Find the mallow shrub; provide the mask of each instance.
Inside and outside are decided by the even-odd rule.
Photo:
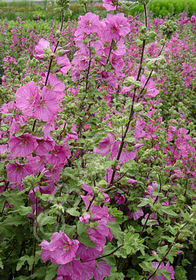
[[[195,51],[195,42],[185,43],[178,36],[179,22],[155,19],[152,23],[147,16],[147,8],[148,0],[138,0],[144,9],[144,22],[117,12],[121,2],[109,0],[102,3],[108,12],[107,17],[101,20],[97,15],[87,11],[85,15],[79,17],[77,22],[64,23],[64,13],[68,7],[67,1],[59,0],[57,4],[62,14],[61,24],[55,34],[36,34],[34,30],[27,41],[16,29],[12,41],[17,40],[18,44],[12,46],[12,57],[5,51],[3,61],[4,72],[0,94],[2,102],[0,117],[0,213],[1,217],[0,232],[1,240],[0,274],[3,279],[30,279],[83,280],[123,279],[144,280],[187,279],[186,268],[192,259],[195,248],[195,203],[196,179],[195,127],[192,118],[193,112],[191,102],[195,88],[195,62],[192,58]],[[7,27],[10,23],[4,23],[0,33],[8,32]],[[19,43],[21,36],[26,47],[22,48]],[[22,22],[18,19],[18,29],[22,29]],[[189,19],[187,23],[190,29],[192,23]],[[174,77],[178,78],[174,84]]]

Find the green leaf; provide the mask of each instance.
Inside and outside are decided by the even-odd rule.
[[[171,280],[171,276],[170,278],[169,273],[167,270],[163,269],[159,269],[157,272],[157,275],[160,275],[158,276],[163,275],[166,279]]]
[[[88,237],[88,233],[84,233],[86,232],[82,233],[83,234],[79,235],[78,240],[80,242],[86,246],[88,247],[95,248],[96,248],[96,246],[94,242]]]
[[[44,266],[41,267],[37,269],[36,270],[34,274],[30,276],[32,277],[29,279],[37,279],[35,280],[39,279],[40,279],[40,280],[45,278],[46,273],[47,269],[47,267],[42,267]]]
[[[19,260],[16,267],[16,271],[19,271],[27,260],[28,260],[29,256],[27,255],[23,256],[22,256]]]
[[[25,216],[30,213],[32,213],[32,209],[31,206],[26,207],[24,206],[20,206],[19,210],[18,211],[21,216]]]
[[[127,137],[126,140],[127,143],[134,143],[135,142],[135,138],[133,137]]]
[[[70,237],[68,238],[73,238],[74,234],[75,236],[76,230],[76,225],[73,225],[71,226],[67,224],[63,224],[60,229],[68,236]]]
[[[1,209],[2,209],[5,202],[6,200],[10,205],[14,205],[14,209],[16,209],[22,205],[24,204],[23,201],[23,195],[19,192],[15,190],[9,190],[1,194],[0,203]]]
[[[107,160],[109,161],[105,161],[103,164],[103,168],[107,170],[108,169],[114,164],[114,161],[112,160]]]
[[[129,218],[127,216],[123,215],[123,212],[118,210],[119,209],[113,208],[111,210],[111,215],[112,213],[114,220],[115,218],[116,223],[120,224]]]
[[[29,276],[25,277],[27,276],[20,276],[13,279],[16,280],[29,280]]]
[[[2,224],[1,222],[1,226],[17,226],[21,224],[25,224],[27,220],[20,216],[11,215],[7,217],[3,222]]]
[[[3,263],[1,257],[0,259],[0,269],[3,269],[4,268]]]
[[[43,201],[50,201],[54,196],[50,194],[41,194],[40,196]]]
[[[3,193],[1,193],[0,202],[0,209],[3,209],[4,205],[6,201],[6,199],[3,195]]]
[[[80,212],[75,209],[77,208],[70,208],[65,211],[70,214],[72,216],[80,217],[78,216],[80,216]]]
[[[110,228],[111,232],[115,237],[116,239],[123,243],[124,239],[124,231],[123,233],[119,224],[115,222],[109,221],[108,227]]]
[[[83,232],[87,232],[88,230],[89,225],[88,227],[88,225],[79,221],[78,220],[77,227],[77,232],[80,236]]]
[[[125,278],[123,273],[121,272],[113,272],[110,274],[111,275],[106,278],[109,280],[124,280]]]
[[[180,279],[187,280],[187,276],[186,275],[187,273],[185,269],[181,266],[176,266],[175,269],[175,274],[174,275],[176,280],[182,280]]]
[[[142,198],[140,203],[139,203],[138,207],[142,207],[147,205],[150,204],[151,206],[151,203],[149,199],[150,198]]]
[[[143,279],[143,276],[140,276],[138,272],[139,271],[134,270],[136,269],[131,269],[131,267],[128,271],[127,275],[125,276],[131,279],[132,280],[139,280]]]
[[[57,274],[57,272],[58,266],[54,265],[50,265],[47,269],[46,273],[45,280],[48,280],[55,279],[55,278]]]
[[[169,208],[165,206],[162,206],[161,209],[164,213],[172,216],[176,217],[177,215],[174,211]]]
[[[123,248],[125,247],[122,247],[114,253],[115,256],[124,258],[125,260],[127,258],[127,254],[126,249]]]
[[[37,219],[37,221],[39,225],[40,226],[44,226],[49,224],[52,225],[50,224],[55,224],[56,222],[54,217],[46,215],[47,214],[41,213],[40,214]]]
[[[149,271],[147,272],[151,271],[155,271],[155,267],[153,266],[151,262],[143,261],[145,262],[143,262],[139,264],[141,268],[145,271]]]
[[[106,246],[105,244],[104,250],[104,254],[103,252],[102,256],[107,255],[109,255],[109,256],[105,257],[104,256],[104,260],[105,260],[107,264],[112,265],[114,267],[115,267],[114,265],[116,262],[114,255],[112,254],[111,253],[117,248],[110,243],[109,242]],[[111,254],[112,255],[110,255],[109,254]]]
[[[29,271],[32,271],[33,263],[34,265],[35,260],[34,256],[30,256],[27,260],[29,267]]]
[[[168,245],[164,245],[166,246],[159,247],[157,248],[157,252],[158,256],[162,258],[164,256],[165,256],[166,253],[168,249]]]

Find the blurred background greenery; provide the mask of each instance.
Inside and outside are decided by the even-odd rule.
[[[18,1],[7,0],[5,1],[0,1],[0,19],[14,20],[18,17],[22,18],[22,20],[60,20],[60,16],[58,12],[55,8],[55,0],[43,0],[26,1],[28,0]],[[179,14],[185,11],[189,18],[196,13],[196,0],[154,0],[149,3],[148,10],[151,16],[155,17],[164,18],[167,16],[174,16]],[[76,1],[72,2],[70,6],[71,14],[67,15],[66,20],[76,20],[79,15],[84,15],[86,10],[81,6],[80,1]],[[102,1],[89,1],[88,10],[99,15],[101,19],[106,16],[107,12],[102,5]],[[125,13],[126,16],[130,15],[134,16],[143,13],[143,6],[138,5],[130,10],[123,8],[120,9],[120,11]]]

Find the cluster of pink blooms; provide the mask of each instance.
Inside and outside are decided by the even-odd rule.
[[[88,69],[90,60],[91,68],[98,64],[100,69],[97,73],[96,79],[98,83],[103,84],[104,82],[111,88],[117,88],[118,85],[116,76],[121,74],[124,64],[122,58],[126,51],[124,43],[125,37],[130,31],[130,27],[127,19],[122,13],[114,15],[108,14],[106,18],[100,21],[98,16],[90,12],[83,16],[79,17],[78,25],[76,30],[74,34],[76,46],[78,47],[78,51],[75,52],[74,57],[71,63],[72,65],[72,80],[75,81],[79,80],[83,78],[82,71]],[[113,73],[110,71],[105,71],[104,67],[107,63],[108,55],[109,57],[109,61],[114,69]],[[110,44],[112,43],[116,45],[116,49],[110,50]],[[92,40],[89,44],[85,44],[85,40],[91,38]],[[94,53],[92,57],[92,52],[89,48],[94,48]],[[96,56],[99,57],[98,61],[94,59]],[[110,98],[110,95],[107,96]]]
[[[107,264],[104,260],[96,261],[96,259],[99,255],[103,254],[103,248],[106,242],[106,237],[111,241],[113,237],[108,226],[109,220],[115,221],[112,216],[108,214],[108,209],[105,205],[103,207],[92,205],[88,211],[90,200],[93,196],[92,187],[83,185],[83,189],[88,192],[86,196],[81,195],[86,207],[87,212],[84,213],[82,217],[79,218],[80,222],[89,225],[87,233],[89,238],[96,246],[96,248],[89,247],[81,243],[77,240],[72,240],[65,234],[61,230],[59,233],[57,232],[52,235],[50,243],[44,239],[40,245],[42,248],[41,257],[45,262],[49,260],[54,264],[60,264],[58,271],[58,276],[56,280],[66,279],[73,280],[71,279],[80,280],[88,280],[93,278],[93,276],[95,280],[103,280],[104,277],[110,275],[111,265]],[[105,194],[105,200],[102,202],[106,202],[110,199],[107,194]]]
[[[81,243],[77,240],[72,240],[66,235],[62,231],[54,233],[52,236],[50,243],[45,240],[39,245],[42,247],[41,256],[44,261],[45,262],[49,260],[54,264],[60,264],[58,271],[58,276],[55,280],[63,280],[67,279],[72,280],[72,279],[79,280],[88,280],[93,278],[93,276],[95,280],[102,280],[105,276],[109,276],[110,274],[111,265],[109,265],[103,260],[96,262],[95,258],[101,253],[97,248],[86,247]]]
[[[60,109],[59,105],[60,105],[64,96],[65,85],[54,75],[50,73],[47,81],[47,85],[45,85],[46,73],[43,73],[43,86],[39,87],[36,83],[32,81],[21,87],[16,92],[16,96],[15,103],[11,102],[2,106],[1,112],[7,114],[6,120],[10,122],[9,137],[8,146],[4,146],[4,152],[7,152],[9,159],[13,161],[6,165],[7,174],[7,178],[11,185],[9,186],[16,186],[19,190],[23,189],[22,179],[30,175],[36,175],[43,173],[46,178],[40,181],[40,186],[37,186],[33,191],[31,190],[29,194],[29,198],[32,202],[32,209],[35,214],[35,193],[38,191],[49,194],[54,194],[56,189],[54,182],[60,180],[59,174],[62,172],[62,168],[67,162],[71,155],[68,144],[65,140],[64,145],[56,145],[49,132],[54,128],[54,122]],[[46,125],[42,127],[44,135],[44,137],[38,137],[29,133],[22,134],[20,131],[20,125],[27,125],[29,118],[33,118],[46,123]],[[20,109],[23,115],[17,114],[14,120],[9,116],[13,110],[18,113]],[[36,52],[41,53],[40,49]],[[39,47],[43,41],[42,39]],[[19,135],[15,136],[17,132]]]

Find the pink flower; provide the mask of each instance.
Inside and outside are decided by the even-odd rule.
[[[116,41],[120,39],[120,37],[125,37],[130,31],[130,27],[127,19],[124,15],[123,13],[119,13],[115,15],[107,14],[107,18],[102,20],[102,22],[105,27],[104,34],[104,40],[109,42],[110,44],[112,40]]]
[[[56,186],[54,184],[53,180],[43,179],[42,178],[41,182],[43,185],[44,186],[38,186],[36,187],[38,191],[42,194],[49,194],[54,195],[56,190]],[[47,185],[44,185],[45,183]]]
[[[143,216],[144,214],[144,213],[141,207],[140,206],[139,210],[135,211],[136,212],[131,212],[128,217],[130,218],[128,219],[132,219],[136,220]]]
[[[82,273],[80,280],[84,280],[93,279],[93,276],[95,271],[96,261],[94,260],[91,261],[83,262],[82,265],[83,272]]]
[[[57,113],[59,109],[58,103],[58,99],[54,91],[44,86],[43,90],[42,91],[42,96],[39,101],[40,102],[36,102],[35,107],[34,115],[39,119],[37,120],[49,122],[55,119]]]
[[[108,207],[104,206],[103,207],[97,206],[93,204],[92,205],[90,208],[90,212],[93,219],[93,221],[104,220],[104,223],[108,224],[109,222],[109,220]]]
[[[73,260],[73,261],[66,264],[62,265],[58,268],[58,275],[69,276],[71,280],[72,279],[80,279],[80,277],[82,273],[83,269],[82,270],[82,265],[79,260]]]
[[[77,240],[71,241],[68,236],[61,231],[59,233],[57,232],[54,233],[51,238],[51,242],[49,244],[45,239],[39,246],[43,247],[42,248],[41,253],[41,257],[45,263],[47,261],[50,259],[53,264],[66,264],[72,262],[76,255],[76,251],[77,251],[79,245],[79,241]]]
[[[117,72],[123,71],[122,70],[124,66],[124,63],[121,57],[122,56],[117,55],[116,56],[113,52],[110,57],[110,61],[112,66],[113,66],[116,71]]]
[[[93,149],[94,153],[98,153],[102,155],[100,156],[104,156],[107,155],[110,151],[111,153],[111,147],[115,140],[114,135],[112,133],[108,133],[108,134],[107,138],[105,138],[99,142],[99,144],[98,148],[95,148]]]
[[[42,173],[47,177],[50,178],[55,181],[59,181],[60,179],[60,175],[62,172],[62,167],[60,166],[54,166],[56,165],[52,166],[53,167],[48,169],[50,170],[44,169],[46,168],[42,169]]]
[[[60,278],[58,279],[75,280],[83,280],[92,279],[93,277],[96,262],[94,261],[88,261],[87,263],[83,262],[82,264],[79,260],[73,260],[73,261],[64,265],[61,265],[58,269],[58,275],[61,276],[66,277],[64,278]]]
[[[102,223],[98,222],[97,225],[96,229],[89,227],[88,231],[88,235],[90,239],[94,242],[98,251],[102,251],[103,248],[106,242],[106,237],[107,236],[109,235],[109,228],[105,225]],[[106,234],[106,236],[104,235]]]
[[[87,190],[87,195],[85,196],[81,195],[81,197],[83,200],[85,204],[86,208],[87,209],[89,205],[90,201],[93,197],[93,192],[91,187],[87,185],[82,185],[82,187],[86,192]],[[108,195],[109,194],[107,194],[103,192],[101,193],[104,195],[105,199],[103,202],[104,203],[108,202],[110,199]],[[100,188],[98,188],[101,190],[104,190]],[[92,211],[92,208],[91,209]]]
[[[44,159],[38,156],[34,156],[31,155],[27,156],[27,158],[28,162],[32,169],[34,174],[42,172],[43,169],[45,164]]]
[[[55,95],[56,93],[56,97],[60,103],[65,95],[64,90],[65,92],[65,86],[59,79],[58,80],[56,76],[51,73],[50,72],[48,79],[46,87],[47,87],[47,88],[52,90]],[[45,74],[42,80],[43,84],[45,84],[46,74]]]
[[[7,174],[7,178],[9,182],[19,182],[24,178],[29,175],[33,174],[33,171],[30,165],[28,164],[21,164],[17,161],[14,162],[16,163],[8,163],[6,167]]]
[[[43,58],[44,56],[44,50],[48,48],[50,48],[50,43],[44,39],[42,38],[41,38],[38,43],[35,47],[35,50],[37,54],[35,57],[38,58]]]
[[[117,192],[115,196],[114,197],[115,200],[118,205],[123,204],[125,203],[126,199],[124,195],[120,193]]]
[[[40,137],[41,138],[36,138],[37,144],[38,144],[35,150],[36,155],[43,156],[47,155],[49,152],[49,151],[53,150],[55,144],[54,140],[48,139],[44,139]]]
[[[107,173],[105,177],[104,178],[109,184],[111,181],[112,176],[113,172],[112,168],[111,168],[107,170]],[[117,172],[115,172],[115,176],[114,179],[118,179],[119,175],[119,173]]]
[[[103,7],[105,7],[107,11],[116,10],[119,6],[117,4],[118,1],[114,0],[103,0]]]
[[[137,119],[134,132],[135,141],[137,142],[139,139],[140,138],[144,136],[145,136],[146,132],[145,133],[144,129],[146,125],[145,120],[144,122],[143,118],[139,118],[141,119]]]
[[[48,161],[50,164],[58,166],[62,166],[66,164],[67,162],[67,160],[70,156],[70,152],[68,146],[66,150],[63,146],[64,145],[56,145],[49,156]]]
[[[88,223],[90,219],[90,214],[85,213],[82,217],[79,218],[80,222],[84,223]]]
[[[13,118],[12,123],[9,129],[10,133],[10,136],[16,132],[20,132],[20,125],[21,123],[20,122],[16,122],[15,118],[14,120]]]
[[[151,98],[155,97],[159,94],[159,90],[156,89],[156,85],[154,81],[151,79],[150,79],[146,87],[145,87],[147,92],[148,93],[144,94],[144,98]],[[141,77],[141,81],[143,87],[144,86],[146,82],[146,77],[144,75]]]
[[[175,140],[175,144],[180,151],[183,157],[186,157],[187,155],[187,150],[188,152],[187,145],[187,141],[184,137],[178,136],[179,137]]]
[[[64,140],[64,142],[67,143],[68,141],[73,139],[78,140],[78,136],[76,132],[73,132],[69,134],[68,132]]]
[[[169,126],[167,135],[166,140],[168,141],[172,141],[173,140],[173,136],[176,131],[176,128],[172,126]]]
[[[21,87],[16,91],[16,106],[25,114],[30,117],[32,117],[34,116],[33,112],[35,103],[39,102],[40,97],[39,94],[39,87],[35,84],[36,83],[32,81]]]
[[[88,34],[96,33],[99,30],[100,26],[99,16],[90,12],[89,12],[82,16],[79,17],[78,26],[74,35],[77,37],[85,33]]]
[[[91,260],[95,259],[104,252],[102,251],[104,250],[100,251],[95,248],[88,247],[81,243],[79,245],[78,251],[77,249],[76,256],[78,257],[82,260]]]
[[[132,179],[129,179],[127,180],[129,184],[137,183],[137,180],[130,178]]]
[[[88,230],[89,237],[96,245],[96,249],[99,251],[101,251],[106,241],[106,237],[111,237],[111,241],[112,240],[112,236],[111,236],[109,227],[106,225],[110,222],[109,221],[111,218],[108,213],[108,209],[105,205],[103,208],[99,206],[92,205],[90,209],[90,213],[93,220],[92,225],[90,222],[90,226]]]
[[[9,152],[8,146],[6,145],[0,145],[0,154],[1,154]]]
[[[180,170],[178,168],[174,168],[174,170],[176,177],[181,178],[185,177],[186,173],[184,173]]]
[[[192,22],[190,23],[195,23],[196,25],[196,16],[194,15],[193,15],[190,20]]]
[[[33,151],[37,146],[38,145],[34,136],[33,136],[30,134],[26,133],[18,137],[12,136],[8,142],[12,157],[25,157],[33,152]]]
[[[129,152],[125,149],[123,149],[120,156],[119,161],[122,165],[123,164],[129,161],[130,160],[132,160],[136,158],[136,154],[137,152],[138,151],[134,150],[131,152]],[[119,151],[118,146],[119,148],[120,142],[121,141],[117,141],[115,142],[114,142],[111,149],[112,151],[110,156],[108,156],[110,157],[108,158],[113,160],[114,158],[118,159],[117,158]]]
[[[52,140],[51,133],[51,131],[55,129],[54,124],[55,123],[51,121],[51,122],[46,123],[46,124],[41,126],[42,128],[42,130],[44,134],[44,138],[47,139],[47,138]]]
[[[58,56],[57,54],[56,59],[56,61],[59,66],[60,67],[56,69],[61,72],[64,75],[68,72],[71,67],[71,64],[69,60],[66,55],[66,54],[63,56]]]
[[[97,280],[103,280],[105,276],[109,276],[110,275],[110,271],[112,267],[112,265],[108,265],[104,260],[102,261],[101,261],[97,263],[97,267],[94,274],[94,279]]]

